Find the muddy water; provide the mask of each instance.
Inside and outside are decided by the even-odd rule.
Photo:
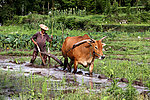
[[[93,89],[91,90],[95,92],[100,92],[102,90],[107,90],[111,85],[112,83],[113,82],[108,79],[101,79],[97,77],[99,76],[98,74],[94,74],[93,77],[90,77],[87,73],[89,72],[87,71],[83,71],[82,69],[78,69],[79,74],[73,74],[69,72],[63,71],[61,67],[55,68],[39,68],[42,66],[36,66],[36,69],[35,66],[28,66],[29,61],[22,64],[16,64],[9,61],[11,60],[7,59],[0,59],[0,69],[6,71],[21,71],[23,72],[25,76],[27,76],[31,74],[37,74],[41,76],[45,76],[52,77],[51,81],[56,81],[58,82],[65,78],[67,80],[66,87],[64,91],[67,90],[73,90],[79,88],[81,88],[83,85],[84,84],[88,87],[86,91],[84,92],[89,92],[89,89]],[[137,90],[139,93],[139,94],[147,91],[148,93],[149,89],[146,87],[141,86],[133,85]],[[117,85],[121,88],[126,89],[126,88],[128,84],[122,82],[118,82]],[[67,86],[67,83],[72,83],[76,85],[75,89]],[[62,90],[64,89],[60,87],[60,90]]]

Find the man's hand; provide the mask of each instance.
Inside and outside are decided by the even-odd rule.
[[[37,45],[37,41],[36,43],[33,38],[31,39],[35,45]]]

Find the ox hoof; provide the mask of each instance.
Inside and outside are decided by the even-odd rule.
[[[105,75],[101,74],[98,76],[98,78],[103,79],[107,79],[107,77]]]
[[[89,73],[85,73],[86,76],[91,74],[89,74]]]
[[[94,75],[91,73],[85,73],[86,76],[88,76],[92,77]]]
[[[118,81],[121,82],[129,83],[129,82],[126,78],[122,78]]]
[[[67,68],[67,71],[70,72],[71,72],[71,68]]]
[[[76,71],[71,72],[75,74],[76,74]]]
[[[77,74],[82,75],[84,73],[82,71],[78,71]]]
[[[94,74],[89,74],[90,77],[94,76],[92,75]]]
[[[140,81],[133,81],[133,84],[136,85],[140,86],[144,86],[144,84]]]

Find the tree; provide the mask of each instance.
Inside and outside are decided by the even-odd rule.
[[[118,15],[118,2],[115,1],[117,0],[114,0],[112,8],[112,10],[111,10],[113,14]]]
[[[1,23],[3,23],[8,20],[11,20],[15,14],[15,8],[13,2],[13,0],[4,0],[1,2],[0,13],[1,19]]]
[[[96,8],[95,7],[95,2],[94,1],[96,0],[85,0],[84,3],[86,10],[88,14],[92,14],[95,13]]]
[[[81,10],[83,10],[85,6],[84,5],[84,0],[78,0],[78,2],[77,7]]]
[[[111,5],[110,0],[106,0],[106,2],[105,13],[110,15],[111,13]]]
[[[96,0],[96,13],[101,13],[105,12],[106,6],[106,2],[108,1],[104,0]]]
[[[129,16],[131,12],[131,10],[130,12],[131,4],[131,0],[127,0],[125,1],[126,7],[126,12]]]
[[[146,2],[145,6],[145,10],[148,11],[150,10],[150,0]]]

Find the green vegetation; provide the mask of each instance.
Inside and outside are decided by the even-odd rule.
[[[45,76],[44,77],[34,74],[30,73],[29,76],[25,76],[26,73],[25,73],[20,70],[20,72],[17,72],[8,70],[7,72],[0,70],[0,82],[2,85],[0,88],[1,95],[0,98],[5,100],[6,96],[5,98],[3,95],[7,96],[12,99],[27,100],[33,99],[37,100],[38,99],[42,100],[49,99],[68,99],[77,100],[81,99],[81,100],[85,99],[89,100],[94,99],[107,99],[114,100],[118,99],[129,100],[134,99],[132,100],[139,99],[144,99],[142,98],[148,99],[148,97],[146,95],[145,97],[142,95],[138,95],[136,91],[131,84],[132,84],[132,80],[134,79],[133,74],[129,74],[129,76],[131,79],[129,81],[129,85],[128,85],[126,90],[122,90],[122,89],[117,87],[117,83],[116,85],[117,80],[112,80],[114,81],[111,88],[110,87],[107,91],[103,90],[103,89],[98,92],[93,92],[92,89],[87,90],[90,92],[86,92],[87,88],[88,88],[86,85],[82,84],[82,86],[78,87],[75,85],[71,83],[67,83],[67,81],[64,77],[62,81],[53,80],[53,77],[49,77]],[[8,92],[6,95],[4,91],[6,90],[4,89],[8,89],[8,91],[14,91],[12,92]],[[111,74],[116,75],[112,68]],[[70,87],[72,87],[68,90],[66,89]],[[105,70],[106,68],[102,69]]]
[[[36,1],[32,0],[19,0],[16,2],[15,2],[12,0],[4,0],[1,2],[0,9],[0,23],[4,24],[5,25],[9,25],[9,24],[13,25],[17,23],[21,24],[20,23],[27,17],[23,15],[27,15],[34,14],[39,14],[51,16],[65,15],[66,16],[70,15],[85,16],[83,15],[97,14],[99,15],[104,14],[108,17],[110,17],[114,14],[117,18],[120,14],[127,14],[126,18],[127,17],[137,20],[138,23],[141,21],[136,19],[137,18],[140,19],[140,17],[145,18],[141,20],[147,21],[144,19],[147,18],[143,16],[145,16],[145,12],[147,13],[150,9],[150,1],[148,0],[62,0],[64,1],[56,0],[40,0]],[[134,17],[132,16],[135,14],[140,15],[140,13],[143,15],[132,18]],[[25,20],[29,22],[28,23],[32,24],[33,23],[29,20]],[[24,16],[25,17],[20,17],[20,16]],[[40,20],[35,20],[38,21]]]
[[[51,80],[47,77],[43,78],[36,78],[36,76],[32,76],[32,75],[28,77],[23,76],[16,79],[16,75],[15,78],[17,81],[12,80],[11,78],[12,78],[11,74],[4,74],[8,72],[4,72],[0,74],[2,74],[1,80],[5,80],[5,81],[1,81],[2,83],[6,81],[6,85],[2,85],[4,86],[13,84],[17,84],[19,86],[15,86],[15,89],[19,87],[28,91],[22,91],[22,90],[17,94],[9,96],[12,98],[22,98],[24,99],[41,98],[50,99],[48,98],[61,99],[70,99],[70,97],[75,100],[80,99],[85,99],[89,98],[89,100],[94,98],[97,99],[101,98],[102,99],[113,99],[111,100],[119,99],[123,99],[127,100],[134,99],[141,99],[145,97],[138,95],[135,89],[131,85],[135,79],[136,80],[142,82],[146,87],[150,88],[150,72],[149,68],[150,54],[149,48],[150,46],[149,41],[150,33],[149,31],[143,32],[136,32],[132,33],[124,32],[116,32],[110,31],[112,32],[96,32],[88,33],[92,36],[91,37],[98,40],[104,36],[108,36],[107,37],[103,42],[107,44],[106,45],[103,52],[106,56],[107,57],[103,60],[95,60],[94,73],[107,75],[106,76],[109,78],[115,79],[116,78],[125,78],[129,80],[129,84],[126,91],[121,89],[122,88],[118,88],[115,82],[118,82],[118,80],[114,80],[113,79],[114,83],[111,88],[104,92],[98,93],[92,92],[88,94],[84,93],[84,90],[86,90],[86,86],[81,92],[81,89],[67,93],[65,94],[61,89],[60,91],[48,92],[47,91],[46,87],[52,89],[51,85],[47,85],[50,84],[54,84],[53,82],[49,81],[45,84],[45,80]],[[30,48],[28,48],[23,46],[19,46],[21,49],[13,49],[10,44],[10,50],[5,50],[5,47],[0,54],[3,55],[31,55],[33,51],[30,51],[31,46],[29,43],[30,47]],[[53,41],[58,41],[56,42],[60,44],[55,48],[54,43],[51,48],[51,49],[55,51],[50,52],[55,55],[61,55],[60,49],[62,44],[62,40],[61,33],[53,36],[55,37]],[[73,36],[86,34],[84,33],[85,32],[72,30],[66,36]],[[14,59],[15,63],[19,63],[27,60],[21,57],[23,59]],[[41,64],[41,60],[37,59],[35,63],[37,65]],[[52,60],[51,64],[53,65],[58,64]],[[88,70],[90,69],[79,66],[79,68],[83,68],[84,70]],[[53,93],[58,96],[51,97],[52,93]],[[4,78],[3,75],[8,75]],[[27,35],[25,36],[31,36],[31,34]],[[19,37],[24,34],[19,34],[20,35]],[[25,81],[21,80],[25,78]],[[11,34],[8,33],[6,36]],[[57,39],[56,37],[61,37]],[[57,90],[56,86],[55,89]],[[21,51],[22,48],[23,51]],[[11,32],[13,31],[8,31]],[[63,82],[62,85],[64,84]],[[46,92],[41,92],[44,91]]]
[[[148,41],[149,35],[149,31],[141,32],[136,32],[132,33],[126,32],[117,32],[109,30],[111,31],[109,32],[89,32],[81,30],[71,30],[67,29],[62,32],[61,30],[56,30],[55,28],[53,35],[53,39],[52,44],[50,49],[53,50],[60,50],[64,39],[68,36],[76,36],[85,34],[89,34],[93,39],[99,39],[103,37],[103,36],[107,36],[107,46],[111,46],[111,48],[106,48],[109,49],[105,52],[110,52],[110,50],[114,50],[114,54],[119,53],[117,54],[122,54],[120,51],[118,52],[115,50],[124,49],[131,49],[133,50],[128,53],[133,54],[134,54],[135,50],[139,49],[140,50],[142,49],[141,45],[146,45],[145,50],[148,46],[149,47]],[[32,35],[36,33],[36,30],[27,30],[22,28],[23,26],[21,27],[17,26],[13,26],[10,28],[11,27],[2,26],[1,28],[0,26],[0,30],[2,30],[2,32],[0,35],[0,47],[4,49],[2,50],[9,50],[13,51],[13,49],[20,49],[25,51],[26,50],[31,50],[33,47],[34,46],[30,39],[32,36]],[[50,35],[50,31],[48,31],[49,36]],[[47,43],[48,47],[50,44],[48,43]],[[143,53],[141,52],[137,53],[139,54]],[[130,41],[132,41],[130,46]],[[142,38],[138,38],[138,36],[140,37]],[[148,53],[149,53],[148,49],[147,52]],[[124,47],[121,46],[125,45],[124,46]],[[122,37],[124,38],[119,38]],[[115,43],[112,42],[114,41]],[[17,29],[17,33],[16,31]],[[135,45],[136,44],[138,45]]]
[[[80,100],[84,99],[89,100],[95,99],[102,100],[114,100],[118,99],[125,100],[137,100],[148,99],[147,95],[145,96],[138,94],[136,90],[132,85],[135,80],[142,83],[150,89],[150,44],[149,45],[150,39],[150,0],[49,0],[18,0],[14,2],[14,0],[2,0],[0,7],[0,23],[2,23],[2,26],[0,26],[0,55],[13,56],[21,56],[13,59],[13,63],[21,64],[31,59],[26,56],[31,56],[34,45],[30,39],[37,31],[40,31],[39,24],[43,23],[49,27],[48,35],[53,35],[53,40],[50,45],[48,42],[47,45],[49,47],[52,54],[57,55],[57,57],[63,61],[61,50],[62,44],[65,38],[69,36],[77,36],[87,34],[92,38],[96,40],[100,39],[105,36],[108,37],[102,41],[106,44],[103,52],[106,56],[105,60],[100,60],[96,59],[94,63],[94,67],[93,72],[97,74],[104,74],[113,81],[111,87],[105,91],[100,90],[98,93],[91,91],[88,93],[85,92],[89,87],[83,84],[82,84],[81,88],[77,88],[74,84],[70,83],[66,85],[67,81],[64,77],[60,82],[58,81],[51,81],[53,77],[42,76],[31,74],[29,76],[25,76],[26,73],[22,72],[11,72],[10,70],[6,71],[0,70],[0,99],[4,100],[6,95],[12,99],[31,100],[33,99],[38,100],[59,99],[70,100]],[[126,78],[129,82],[127,85],[127,89],[125,90],[117,86],[118,78]],[[67,91],[67,93],[63,90],[66,86],[76,88],[76,90]],[[2,92],[6,89],[12,90],[16,94],[9,94]],[[34,64],[41,65],[41,59],[37,58]],[[54,65],[58,63],[51,59],[51,64]],[[89,68],[83,68],[80,64],[79,67],[85,70],[89,70]],[[6,67],[5,65],[0,67]],[[59,88],[63,87],[63,89]]]

